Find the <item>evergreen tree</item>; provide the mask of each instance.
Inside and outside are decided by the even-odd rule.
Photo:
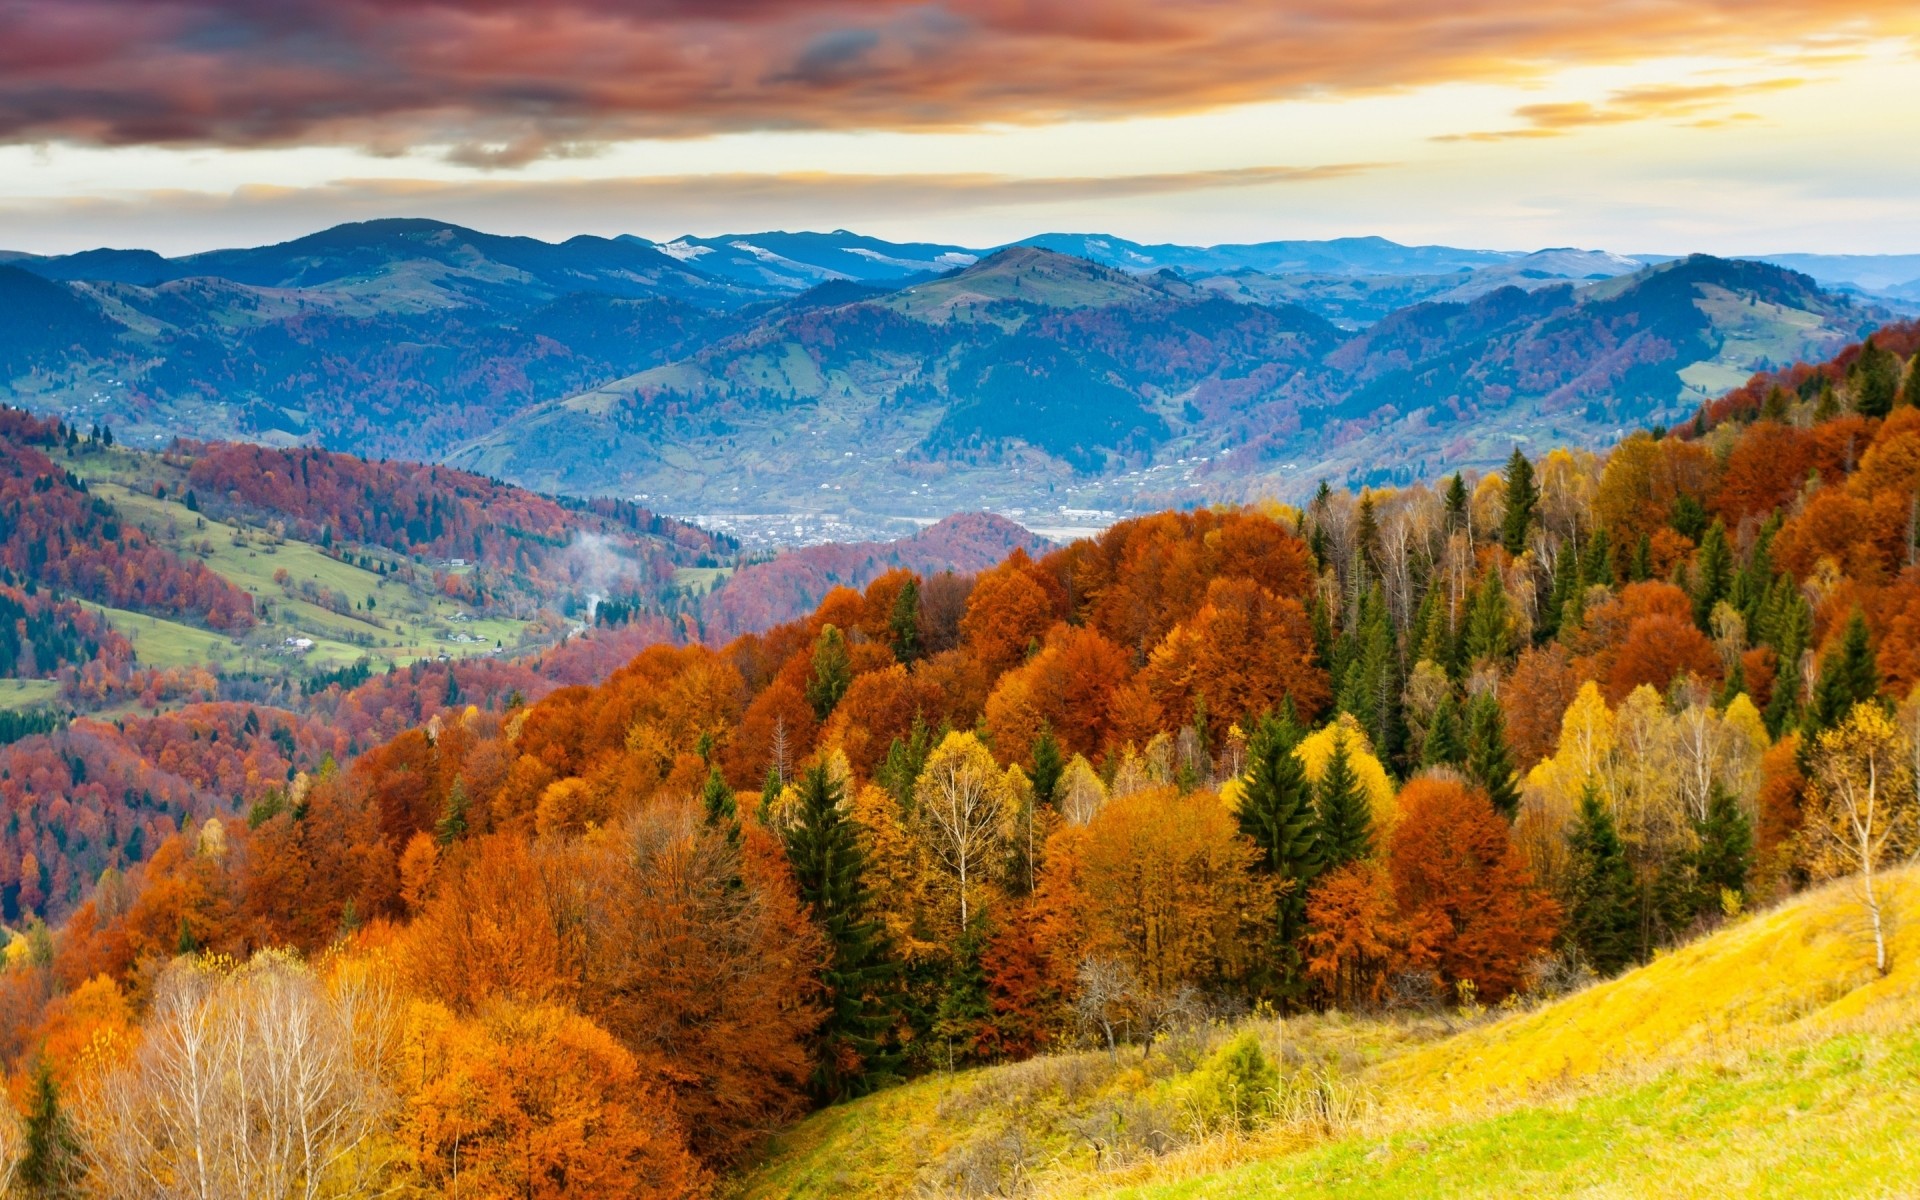
[[[898,968],[888,952],[881,923],[872,916],[857,826],[845,811],[843,787],[818,763],[800,778],[798,812],[793,827],[786,835],[786,848],[798,891],[828,941],[828,959],[820,980],[826,995],[827,1017],[816,1033],[818,1048],[810,1088],[819,1101],[832,1102],[862,1094],[890,1076],[899,1059],[886,1045],[895,1014],[889,996]]]
[[[1459,707],[1451,690],[1444,694],[1434,711],[1422,751],[1420,762],[1423,767],[1442,766],[1464,767],[1467,757],[1467,747],[1460,720]]]
[[[1763,402],[1760,419],[1776,423],[1785,423],[1789,417],[1792,401],[1791,395],[1783,388],[1776,384],[1769,391]]]
[[[726,783],[717,765],[711,765],[702,790],[702,801],[706,823],[711,827],[727,829],[731,832],[737,830],[737,802],[734,792]]]
[[[1567,887],[1567,935],[1597,972],[1610,976],[1638,959],[1639,950],[1639,904],[1634,874],[1612,816],[1602,804],[1595,788],[1590,783],[1583,791],[1578,816],[1568,836],[1570,856]]]
[[[1515,763],[1507,740],[1503,712],[1496,696],[1490,692],[1474,696],[1467,706],[1467,774],[1486,792],[1493,807],[1511,822],[1517,816],[1519,801]]]
[[[1279,717],[1263,716],[1249,741],[1238,815],[1240,830],[1260,852],[1256,867],[1276,880],[1272,959],[1273,989],[1283,1002],[1297,996],[1303,987],[1301,943],[1306,931],[1307,892],[1319,872],[1317,829],[1311,785],[1295,752],[1301,734],[1288,707]]]
[[[1332,870],[1369,855],[1372,842],[1372,819],[1369,800],[1352,766],[1347,733],[1336,737],[1335,748],[1319,786],[1316,811],[1316,857],[1324,870]]]
[[[1043,726],[1032,743],[1033,774],[1031,781],[1036,805],[1053,805],[1058,782],[1064,770],[1065,763],[1058,743],[1049,726]]]
[[[1553,581],[1536,635],[1536,641],[1547,642],[1560,633],[1569,606],[1575,594],[1584,590],[1585,582],[1581,575],[1581,561],[1568,542],[1563,542],[1555,555]]]
[[[1469,663],[1488,662],[1503,663],[1513,650],[1512,617],[1508,601],[1498,569],[1489,569],[1468,610],[1465,633],[1465,657]]]
[[[1456,472],[1448,481],[1444,500],[1448,526],[1451,528],[1460,526],[1465,520],[1470,499],[1461,473]]]
[[[1845,719],[1855,705],[1872,700],[1879,691],[1879,675],[1869,639],[1869,632],[1863,613],[1856,607],[1850,617],[1841,643],[1822,660],[1809,717],[1814,729],[1830,729]]]
[[[440,815],[435,824],[435,838],[440,846],[448,846],[465,835],[468,830],[467,816],[469,801],[463,778],[456,776],[450,787]]]
[[[1730,790],[1716,784],[1710,794],[1706,817],[1694,825],[1699,844],[1693,856],[1696,884],[1701,894],[1697,908],[1701,911],[1711,911],[1720,907],[1722,891],[1744,897],[1753,858],[1754,840],[1752,825],[1737,798]]]
[[[1400,718],[1400,689],[1391,620],[1383,594],[1375,587],[1362,600],[1359,622],[1345,654],[1337,703],[1338,710],[1350,713],[1368,734],[1381,754],[1390,756],[1398,750]]]
[[[1848,371],[1855,395],[1855,408],[1860,414],[1870,417],[1885,417],[1890,413],[1899,389],[1899,358],[1891,352],[1877,345],[1870,335]]]
[[[822,630],[815,643],[812,658],[812,671],[805,688],[805,695],[817,718],[824,722],[836,707],[852,681],[852,668],[845,638],[837,627],[828,624]]]
[[[949,1068],[959,1061],[973,1061],[981,1034],[992,1014],[982,955],[986,940],[985,918],[975,917],[956,944],[933,1017],[932,1032],[944,1044]]]
[[[1587,547],[1583,563],[1582,576],[1590,584],[1599,584],[1612,587],[1618,578],[1617,564],[1611,538],[1605,528],[1596,529]]]
[[[58,1200],[78,1196],[83,1170],[80,1143],[61,1101],[59,1085],[48,1062],[43,1058],[35,1064],[21,1136],[21,1151],[10,1194],[33,1200]]]
[[[897,596],[889,618],[889,630],[896,656],[900,662],[910,664],[917,660],[920,652],[919,635],[920,598],[918,576],[910,576]]]
[[[1527,534],[1532,522],[1539,497],[1532,465],[1523,452],[1516,446],[1509,460],[1506,473],[1505,513],[1502,529],[1502,540],[1508,553],[1517,557],[1525,551]]]
[[[1920,352],[1916,352],[1909,362],[1902,391],[1902,398],[1905,404],[1911,406],[1920,406]]]
[[[1733,581],[1733,565],[1723,522],[1716,517],[1705,532],[1696,561],[1695,582],[1692,599],[1696,626],[1711,633],[1711,615],[1716,604],[1730,595]]]
[[[764,825],[770,824],[774,805],[777,801],[784,786],[778,766],[770,764],[757,809],[758,820]]]
[[[1652,574],[1651,541],[1649,534],[1643,533],[1636,545],[1629,570],[1629,579],[1633,582],[1643,582],[1649,580]]]
[[[913,789],[923,769],[934,740],[922,716],[917,713],[907,738],[895,737],[891,742],[886,756],[875,772],[875,782],[889,791],[904,810],[911,806]]]

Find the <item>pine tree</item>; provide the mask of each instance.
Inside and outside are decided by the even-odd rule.
[[[1753,857],[1754,837],[1751,823],[1735,795],[1717,783],[1710,792],[1708,810],[1704,819],[1694,823],[1699,845],[1693,856],[1696,884],[1700,893],[1697,910],[1712,911],[1720,906],[1722,892],[1744,897]]]
[[[1444,695],[1434,711],[1424,744],[1420,761],[1422,766],[1463,766],[1467,758],[1467,747],[1460,720],[1459,707],[1450,689]]]
[[[1910,406],[1920,406],[1920,352],[1916,352],[1908,364],[1902,392],[1904,403]]]
[[[837,705],[852,681],[851,661],[844,636],[837,627],[828,624],[822,630],[815,643],[812,659],[812,671],[805,688],[805,695],[817,718],[824,722]]]
[[[21,1152],[9,1194],[37,1200],[58,1200],[78,1196],[83,1171],[80,1143],[60,1099],[60,1090],[49,1063],[43,1059],[35,1065],[21,1137]]]
[[[896,656],[900,662],[910,664],[918,659],[920,651],[919,636],[920,598],[918,576],[910,576],[897,596],[889,618],[889,630]]]
[[[770,765],[757,808],[757,816],[762,825],[770,824],[774,806],[783,790],[784,785],[778,765]]]
[[[435,824],[435,840],[443,847],[448,846],[465,835],[468,829],[467,813],[469,801],[463,778],[456,776],[450,787],[440,815]]]
[[[1872,700],[1879,691],[1879,675],[1870,643],[1868,628],[1863,613],[1856,607],[1850,617],[1841,643],[1822,660],[1809,719],[1814,730],[1832,728],[1844,720],[1856,704]]]
[[[1065,765],[1059,745],[1049,726],[1043,726],[1032,743],[1032,760],[1034,767],[1031,781],[1036,805],[1052,806],[1055,801],[1055,791]]]
[[[1733,581],[1733,567],[1723,522],[1716,517],[1706,531],[1696,559],[1695,584],[1692,598],[1695,623],[1702,630],[1711,632],[1711,615],[1715,606],[1730,594]]]
[[[1504,715],[1497,698],[1491,692],[1474,696],[1467,706],[1467,774],[1486,792],[1493,807],[1510,821],[1516,819],[1520,799],[1516,781],[1516,768],[1506,736]]]
[[[1316,813],[1316,856],[1323,870],[1333,870],[1366,856],[1372,851],[1372,818],[1368,798],[1352,766],[1347,733],[1336,737],[1335,748],[1319,786]]]
[[[1302,736],[1288,707],[1279,717],[1263,716],[1249,741],[1237,817],[1241,831],[1260,852],[1255,868],[1271,876],[1276,884],[1271,965],[1275,993],[1283,1002],[1297,996],[1303,987],[1301,942],[1305,934],[1307,893],[1319,870],[1316,821],[1311,785],[1294,750]]]
[[[1629,579],[1633,582],[1643,582],[1649,580],[1652,574],[1651,539],[1649,534],[1643,532],[1635,548],[1629,571]]]
[[[888,953],[881,923],[872,917],[856,825],[845,811],[843,787],[818,763],[801,778],[796,822],[785,838],[798,892],[828,941],[828,960],[821,976],[828,1012],[816,1035],[818,1050],[810,1087],[818,1100],[832,1102],[862,1094],[890,1076],[899,1058],[885,1045],[895,1017],[889,994],[899,966]]]
[[[1640,907],[1634,875],[1613,818],[1601,802],[1596,790],[1591,784],[1584,789],[1574,827],[1568,834],[1569,856],[1566,933],[1596,971],[1609,976],[1638,959],[1640,940]]]
[[[1506,473],[1506,500],[1502,531],[1502,539],[1507,552],[1515,558],[1526,550],[1526,539],[1539,498],[1532,465],[1521,450],[1516,446],[1509,460]]]

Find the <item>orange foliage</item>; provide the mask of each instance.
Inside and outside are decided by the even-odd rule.
[[[1523,856],[1512,844],[1507,823],[1494,809],[1484,793],[1449,775],[1428,775],[1410,781],[1398,796],[1400,819],[1393,829],[1389,861],[1396,904],[1412,927],[1421,930],[1434,969],[1448,986],[1471,979],[1483,1001],[1498,1001],[1522,985],[1526,965],[1550,944],[1559,923],[1559,905],[1535,888]]]

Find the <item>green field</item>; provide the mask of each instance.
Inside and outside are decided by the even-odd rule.
[[[59,683],[51,680],[34,680],[11,678],[0,678],[0,710],[23,710],[46,706],[57,701],[59,696]]]
[[[264,528],[207,517],[170,496],[182,493],[185,471],[154,454],[90,448],[62,455],[70,469],[87,480],[92,493],[114,505],[122,519],[183,558],[197,560],[256,598],[256,610],[266,617],[241,640],[176,620],[90,604],[133,642],[140,665],[161,669],[209,665],[243,673],[302,675],[337,668],[365,658],[400,665],[445,654],[460,657],[519,647],[529,628],[528,621],[470,613],[454,600],[337,558],[318,547]],[[339,612],[299,593],[303,583],[345,598],[349,612]],[[312,647],[303,650],[289,644],[295,638],[311,639]],[[169,497],[155,497],[155,483],[166,485]],[[390,551],[376,551],[382,560],[397,561]]]

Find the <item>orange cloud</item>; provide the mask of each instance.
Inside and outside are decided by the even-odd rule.
[[[1556,5],[1507,0],[932,0],[69,0],[8,0],[0,5],[0,141],[73,140],[107,144],[354,145],[391,153],[426,144],[450,146],[459,162],[507,167],[545,156],[587,153],[609,140],[747,129],[935,129],[1177,112],[1280,97],[1353,93],[1458,80],[1507,81],[1578,63],[1618,62],[1676,53],[1769,56],[1842,28],[1853,38],[1920,31],[1911,0],[1854,0],[1845,7],[1794,0],[1694,0]],[[1630,97],[1584,117],[1605,122],[1631,107]]]
[[[1788,90],[1802,86],[1806,81],[1799,78],[1777,78],[1745,83],[1690,85],[1656,85],[1616,90],[1600,105],[1587,102],[1538,103],[1517,108],[1513,114],[1528,124],[1515,129],[1443,135],[1432,140],[1486,142],[1559,136],[1583,127],[1629,123],[1657,119],[1697,118],[1687,124],[1703,128],[1761,119],[1753,113],[1720,114],[1715,111],[1748,96]]]

